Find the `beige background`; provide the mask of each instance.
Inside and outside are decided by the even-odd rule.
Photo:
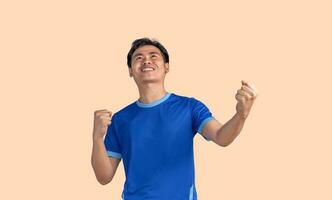
[[[331,144],[331,85],[330,81],[332,61],[331,3],[326,1],[204,1],[9,1],[1,1],[0,6],[0,81],[1,101],[0,108],[1,132],[0,149],[1,162],[0,179],[0,199],[120,199],[124,180],[124,173],[122,161],[113,182],[105,186],[99,185],[94,176],[90,162],[92,139],[93,110],[106,108],[115,112],[139,98],[134,80],[129,78],[126,63],[126,55],[133,40],[145,36],[156,38],[164,44],[170,53],[170,72],[166,78],[166,89],[177,94],[196,97],[204,102],[219,121],[226,122],[235,112],[235,94],[243,78],[255,84],[260,94],[241,134],[230,146],[223,148],[205,141],[201,136],[195,137],[196,182],[199,200],[224,199],[231,200],[254,199],[258,200],[301,199],[332,199],[331,188],[332,183]]]

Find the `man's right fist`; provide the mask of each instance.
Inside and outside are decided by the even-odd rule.
[[[105,109],[101,110],[96,110],[94,113],[94,120],[93,137],[95,139],[103,139],[104,135],[106,134],[107,128],[110,125],[112,117],[112,112]]]

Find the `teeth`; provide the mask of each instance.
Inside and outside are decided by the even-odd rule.
[[[144,72],[147,71],[153,71],[155,69],[151,68],[145,68],[141,70]]]

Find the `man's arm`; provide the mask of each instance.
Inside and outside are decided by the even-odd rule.
[[[232,143],[237,136],[238,136],[242,129],[244,125],[245,121],[258,94],[254,86],[242,80],[242,87],[237,92],[235,96],[237,101],[236,110],[236,114],[228,121],[223,125],[215,119],[208,122],[204,127],[202,131],[202,135],[219,145],[225,147]]]
[[[107,131],[107,129],[111,122],[112,117],[112,113],[106,109],[101,110],[94,111],[94,118],[93,139],[93,143],[91,159],[91,163],[95,174],[97,179],[100,184],[105,185],[112,181],[118,166],[121,160],[117,158],[109,157],[107,154],[106,148],[104,142],[104,137]]]
[[[100,184],[105,185],[109,183],[113,178],[115,174],[121,159],[116,158],[108,156],[106,152],[106,149],[102,139],[94,139],[93,142],[93,147],[91,159],[91,163],[95,174],[97,179]]]
[[[238,114],[235,114],[230,120],[223,125],[218,121],[215,119],[209,121],[204,127],[202,131],[202,135],[219,145],[225,147],[232,143],[237,136],[238,136],[242,129],[244,125],[245,119],[240,117]]]

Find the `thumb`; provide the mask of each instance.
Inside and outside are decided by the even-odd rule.
[[[242,85],[247,85],[249,84],[245,81],[243,80],[241,81]]]

